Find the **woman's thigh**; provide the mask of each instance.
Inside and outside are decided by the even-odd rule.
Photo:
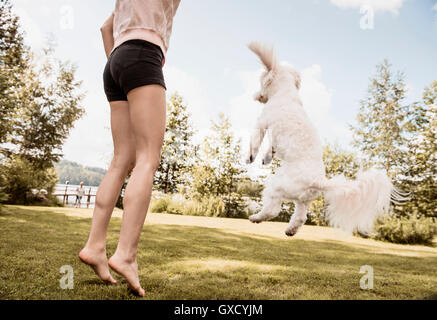
[[[136,88],[128,92],[129,110],[133,133],[135,137],[136,153],[136,162],[150,165],[155,168],[159,165],[162,146],[166,123],[166,104],[165,89],[160,85],[149,85]]]
[[[111,127],[114,149],[114,157],[111,165],[113,166],[125,168],[128,166],[130,170],[135,164],[135,138],[130,117],[129,105],[127,101],[114,101],[110,102],[111,114]]]

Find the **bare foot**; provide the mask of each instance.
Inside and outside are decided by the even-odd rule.
[[[118,283],[111,275],[109,271],[107,259],[105,252],[94,252],[87,248],[81,250],[78,256],[81,261],[86,264],[90,266],[99,277],[105,282],[111,284]]]
[[[136,262],[129,262],[122,258],[121,258],[115,254],[108,261],[109,266],[116,272],[124,277],[128,283],[128,287],[140,296],[143,297],[145,296],[145,290],[141,286],[139,281],[138,272],[138,266]]]

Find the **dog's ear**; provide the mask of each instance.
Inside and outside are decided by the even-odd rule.
[[[273,46],[266,45],[256,41],[253,41],[248,45],[249,49],[255,53],[260,59],[263,64],[267,70],[267,71],[271,71],[275,69],[277,64],[277,61]]]
[[[295,85],[298,90],[300,89],[301,85],[301,78],[300,73],[294,70],[291,72],[295,80]]]
[[[263,80],[263,87],[266,88],[273,82],[274,78],[275,75],[273,71],[271,71],[267,73],[266,74]]]

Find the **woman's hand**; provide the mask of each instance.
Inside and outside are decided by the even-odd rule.
[[[112,12],[111,16],[106,20],[100,29],[102,36],[105,52],[108,59],[110,57],[109,56],[114,46],[113,29],[114,12]]]

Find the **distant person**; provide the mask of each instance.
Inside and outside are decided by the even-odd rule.
[[[128,286],[142,297],[146,294],[139,281],[137,259],[137,248],[150,201],[154,175],[160,163],[161,151],[166,124],[166,88],[162,70],[169,43],[173,22],[180,0],[117,0],[114,11],[101,28],[103,42],[108,60],[103,74],[104,88],[111,112],[111,126],[114,148],[114,154],[111,164],[98,189],[89,239],[78,257],[85,263],[91,266],[100,278],[109,283],[116,283],[109,271],[108,265],[127,280]],[[126,176],[132,171],[123,199],[124,212],[118,245],[113,256],[108,260],[106,254],[106,237],[109,221]]]
[[[76,208],[80,207],[82,197],[85,195],[85,190],[84,185],[83,187],[84,182],[80,182],[79,188],[78,186],[76,189],[76,197],[75,206]]]

